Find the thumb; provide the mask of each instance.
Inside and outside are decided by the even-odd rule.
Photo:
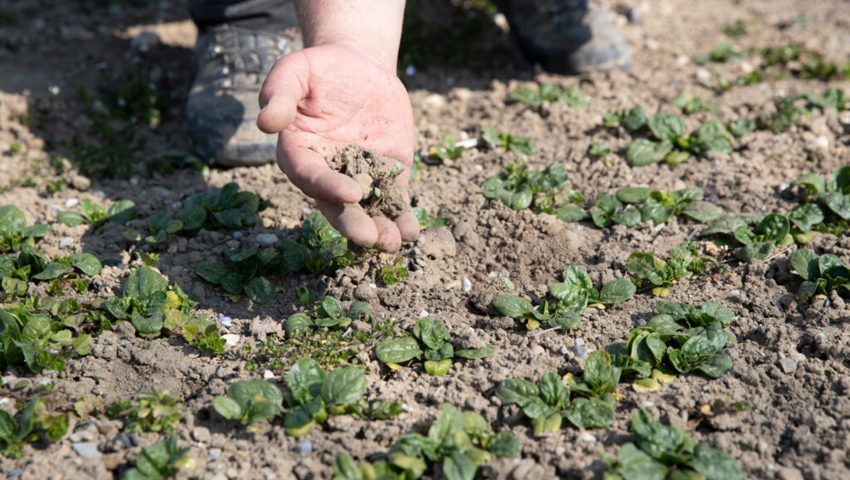
[[[309,95],[309,66],[302,52],[298,51],[287,55],[277,60],[265,80],[259,95],[259,105],[261,110],[257,118],[257,127],[264,132],[271,134],[280,132],[293,122],[297,111],[298,103]]]

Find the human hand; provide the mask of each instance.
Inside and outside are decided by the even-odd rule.
[[[409,204],[407,189],[413,157],[413,120],[408,94],[392,68],[388,68],[373,58],[346,44],[325,44],[294,52],[279,59],[264,82],[260,95],[261,111],[257,120],[258,127],[266,133],[280,132],[277,148],[278,165],[291,181],[307,195],[315,199],[319,208],[333,226],[354,243],[363,246],[373,246],[386,251],[398,251],[402,241],[413,241],[419,236],[419,224],[410,209],[395,219],[368,216],[359,206],[363,190],[352,178],[331,170],[325,160],[327,156],[351,144],[356,144],[402,163],[405,169],[398,177],[399,187]]]

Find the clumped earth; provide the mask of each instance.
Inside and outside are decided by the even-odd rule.
[[[332,169],[349,176],[358,182],[364,192],[360,204],[369,216],[384,216],[391,219],[396,218],[409,208],[401,193],[398,183],[398,175],[402,173],[402,166],[400,162],[391,158],[379,155],[371,150],[365,149],[357,145],[350,145],[327,158],[327,163]]]
[[[634,70],[574,78],[539,73],[522,61],[498,17],[433,1],[416,13],[434,24],[457,13],[453,26],[474,24],[475,45],[486,49],[462,56],[463,32],[440,31],[441,38],[459,34],[451,64],[419,64],[402,77],[408,87],[416,120],[417,147],[430,154],[449,132],[461,141],[481,137],[485,127],[530,139],[533,154],[481,145],[455,154],[428,155],[411,182],[412,203],[446,225],[425,229],[418,241],[397,255],[360,258],[331,273],[282,275],[274,279],[275,299],[262,305],[227,293],[196,275],[195,266],[223,257],[228,251],[299,239],[302,222],[316,209],[275,167],[209,169],[190,153],[182,111],[193,74],[194,29],[181,2],[57,2],[49,8],[34,0],[2,4],[0,37],[0,205],[17,205],[29,224],[49,224],[53,230],[35,245],[51,258],[89,252],[104,264],[81,294],[67,281],[61,295],[96,308],[123,292],[129,273],[147,261],[199,302],[193,313],[210,316],[226,343],[223,354],[210,354],[176,335],[141,337],[127,320],[93,334],[90,354],[70,357],[62,372],[33,373],[24,365],[2,367],[0,408],[17,415],[28,401],[51,389],[51,409],[71,420],[61,438],[23,444],[21,458],[0,455],[0,471],[11,478],[118,478],[137,465],[141,450],[167,437],[149,426],[126,432],[130,419],[108,405],[162,389],[176,395],[173,434],[194,462],[176,478],[331,478],[336,455],[346,453],[358,461],[379,461],[406,433],[427,431],[446,403],[481,414],[492,432],[512,431],[524,446],[518,458],[494,459],[479,471],[485,478],[601,478],[607,467],[598,451],[615,457],[624,444],[635,442],[630,419],[641,408],[664,424],[681,424],[697,442],[728,453],[739,462],[745,479],[850,479],[850,308],[837,291],[805,300],[796,295],[803,280],[792,271],[789,257],[798,246],[779,245],[770,257],[745,263],[698,236],[706,225],[678,215],[655,227],[650,221],[601,229],[589,222],[566,223],[549,214],[511,208],[482,194],[480,184],[520,161],[535,171],[560,162],[589,209],[598,195],[633,185],[668,191],[701,187],[705,199],[727,213],[787,212],[800,205],[795,179],[812,172],[827,176],[850,163],[850,111],[814,108],[780,134],[761,128],[734,140],[731,152],[708,152],[674,165],[629,166],[625,153],[633,135],[602,126],[602,115],[640,105],[648,112],[682,113],[670,100],[680,94],[714,107],[683,117],[687,133],[714,119],[727,124],[776,113],[776,100],[795,94],[822,94],[831,87],[850,91],[850,82],[840,76],[809,80],[793,72],[725,88],[716,72],[731,82],[759,69],[762,60],[748,48],[791,45],[817,50],[833,62],[848,62],[850,11],[844,1],[613,1],[620,27],[633,49]],[[717,379],[687,373],[648,391],[620,382],[612,426],[585,430],[564,425],[559,432],[537,437],[517,405],[503,405],[494,392],[508,377],[538,382],[545,372],[580,377],[589,353],[621,341],[655,315],[657,298],[646,291],[604,309],[589,307],[575,330],[529,329],[491,310],[493,298],[511,293],[539,303],[571,264],[586,269],[594,286],[624,277],[631,252],[652,252],[661,258],[683,241],[699,241],[699,253],[718,263],[705,273],[676,281],[665,300],[698,306],[716,300],[735,314],[725,329],[738,340],[723,350],[733,367]],[[299,438],[286,434],[283,415],[247,426],[220,416],[212,405],[237,380],[264,378],[287,393],[286,373],[295,360],[284,325],[291,315],[312,309],[327,295],[339,300],[346,312],[359,300],[371,311],[340,330],[317,331],[339,355],[314,347],[296,349],[324,355],[322,367],[362,366],[366,374],[365,401],[398,402],[401,412],[384,420],[334,414]],[[179,216],[188,197],[232,182],[270,202],[253,225],[236,231],[203,227],[195,236],[169,235],[161,244],[126,238],[127,229],[148,232],[149,218],[160,211]],[[456,361],[445,376],[429,376],[418,363],[392,370],[375,358],[376,343],[411,331],[421,316],[435,318],[448,328],[452,341],[491,345],[495,352],[485,358]],[[139,213],[125,225],[111,221],[67,226],[56,219],[61,210],[80,211],[82,199],[107,207],[125,199],[133,200]],[[548,100],[535,107],[505,101],[511,91],[548,82],[581,89],[587,101],[586,109]],[[850,235],[816,231],[806,248],[850,262]],[[720,42],[733,43],[746,58],[736,62],[696,64],[693,57],[711,53]],[[29,295],[51,296],[47,282],[31,285]],[[492,70],[463,62],[469,58],[489,60]],[[410,276],[389,281],[387,269]],[[405,58],[428,59],[419,48]]]

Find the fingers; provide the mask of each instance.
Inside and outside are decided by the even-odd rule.
[[[351,204],[342,205],[330,203],[321,200],[317,200],[317,204],[319,208],[333,226],[344,236],[354,243],[364,247],[371,247],[376,245],[379,240],[379,231],[377,226],[373,219],[366,214],[358,204]]]
[[[412,210],[408,208],[407,210],[394,220],[399,231],[402,241],[407,242],[411,242],[418,239],[420,231],[420,225],[418,220],[413,213]],[[410,206],[410,201],[408,189],[404,186],[401,186],[401,195],[406,205]]]
[[[257,127],[265,133],[277,133],[285,129],[294,120],[299,102],[308,96],[309,90],[309,66],[300,52],[295,52],[279,59],[275,64],[265,80],[259,95],[259,103],[261,110],[257,118]]]
[[[396,224],[392,221],[385,217],[373,217],[372,219],[377,228],[378,234],[378,238],[375,245],[378,249],[389,252],[397,252],[401,247],[401,236]]]
[[[362,189],[358,183],[349,176],[331,170],[322,156],[313,150],[302,145],[289,145],[288,141],[281,136],[278,142],[278,162],[281,169],[295,185],[307,195],[318,200],[336,204],[353,203],[359,202],[362,196]]]

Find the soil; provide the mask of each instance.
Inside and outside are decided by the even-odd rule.
[[[383,216],[393,220],[410,208],[402,195],[397,179],[398,175],[389,174],[390,170],[396,165],[397,161],[391,158],[383,156],[357,145],[351,145],[329,156],[326,160],[330,168],[346,175],[357,181],[363,191],[363,196],[360,202],[361,206],[369,216]]]
[[[490,299],[505,292],[540,299],[570,264],[582,265],[597,284],[625,275],[625,260],[633,250],[663,254],[683,240],[695,240],[702,226],[683,219],[602,231],[588,224],[566,224],[551,216],[513,210],[480,194],[480,183],[521,157],[497,151],[470,148],[461,158],[425,168],[410,184],[413,204],[448,216],[449,226],[429,229],[397,256],[412,274],[396,285],[383,285],[381,267],[393,257],[356,262],[330,275],[299,275],[281,279],[276,300],[264,305],[231,298],[193,273],[198,262],[224,262],[227,249],[253,246],[258,234],[273,233],[280,239],[297,239],[299,225],[316,207],[273,166],[209,170],[149,168],[127,180],[80,174],[72,138],[94,141],[93,122],[75,89],[100,92],[111,87],[115,72],[139,72],[169,94],[157,127],[139,127],[130,162],[186,154],[188,142],[182,111],[194,72],[193,44],[196,33],[182,2],[133,2],[105,7],[99,2],[44,2],[32,0],[1,4],[12,18],[0,31],[0,205],[17,204],[32,222],[51,223],[54,232],[38,244],[49,255],[91,252],[107,264],[88,297],[102,300],[119,293],[137,252],[158,252],[161,272],[200,300],[199,313],[233,318],[231,346],[224,355],[205,355],[178,338],[141,339],[125,323],[96,337],[91,355],[71,360],[62,375],[34,375],[21,368],[5,368],[0,398],[13,400],[26,393],[8,389],[20,379],[50,384],[62,395],[110,402],[161,387],[182,395],[187,411],[176,430],[181,445],[190,446],[197,465],[177,478],[330,479],[334,456],[346,451],[357,459],[376,459],[406,433],[432,422],[445,402],[481,413],[495,430],[510,429],[523,441],[522,458],[494,461],[484,471],[490,478],[600,478],[605,466],[596,452],[614,454],[629,438],[629,419],[636,408],[645,408],[662,421],[688,425],[697,440],[728,452],[740,462],[746,479],[850,479],[850,307],[837,295],[800,303],[795,295],[800,280],[789,272],[788,256],[795,247],[783,247],[767,262],[737,263],[717,253],[725,271],[678,282],[666,300],[696,304],[715,299],[737,314],[729,327],[739,342],[727,349],[734,368],[717,380],[687,374],[646,393],[621,384],[615,424],[607,429],[584,431],[566,427],[559,433],[535,439],[516,408],[500,406],[493,389],[505,378],[539,379],[543,372],[581,372],[581,344],[592,351],[621,340],[654,314],[656,299],[646,293],[604,310],[589,309],[576,331],[532,331],[488,311]],[[632,47],[633,71],[572,77],[543,74],[522,60],[498,20],[487,23],[497,66],[493,70],[431,65],[405,77],[416,119],[417,148],[439,143],[447,131],[462,139],[480,135],[483,125],[531,138],[538,150],[524,162],[536,170],[556,161],[567,165],[571,182],[590,203],[598,193],[636,185],[668,189],[700,186],[726,212],[788,211],[797,204],[785,187],[806,172],[829,174],[850,161],[850,117],[847,112],[816,110],[782,135],[759,130],[742,138],[733,152],[671,165],[631,168],[624,159],[629,135],[599,128],[602,113],[641,104],[648,112],[678,110],[666,101],[682,91],[718,108],[685,118],[690,130],[712,117],[727,122],[769,111],[782,95],[823,92],[828,86],[850,90],[850,82],[778,78],[721,92],[702,86],[698,79],[715,73],[690,61],[725,40],[746,48],[793,43],[820,50],[831,60],[846,62],[850,54],[850,9],[845,1],[753,0],[749,1],[619,0],[613,6],[641,22],[617,15],[618,25]],[[378,363],[370,346],[359,349],[356,358],[369,369],[367,398],[403,402],[404,413],[387,421],[368,421],[342,416],[298,439],[285,436],[282,419],[262,423],[255,432],[223,419],[212,409],[212,400],[237,379],[258,377],[265,369],[249,370],[245,347],[270,339],[288,316],[304,308],[294,294],[299,286],[348,301],[365,300],[379,321],[394,321],[396,335],[411,327],[423,312],[444,322],[455,338],[478,336],[497,350],[487,359],[456,362],[447,376],[431,377],[418,367],[390,371]],[[157,247],[127,243],[118,225],[68,227],[56,222],[56,213],[85,198],[107,205],[125,197],[135,201],[141,214],[128,226],[144,232],[150,213],[180,211],[187,196],[234,182],[272,202],[253,228],[240,232],[202,230],[195,238],[176,237]],[[0,472],[26,479],[119,478],[143,448],[162,438],[158,433],[137,433],[138,446],[119,441],[120,422],[103,416],[76,421],[61,441],[28,445],[21,459],[0,458]],[[504,101],[509,90],[545,81],[582,88],[590,105],[579,111],[554,102],[534,109]],[[850,261],[850,237],[816,233],[810,248]],[[719,28],[740,19],[752,23],[746,36],[729,39]],[[77,442],[96,442],[100,457],[83,457],[72,448]],[[718,67],[734,78],[754,66],[745,62]],[[136,34],[156,32],[161,40],[141,49]],[[613,151],[597,160],[586,152],[597,141]],[[48,191],[48,180],[63,179],[68,188]],[[284,389],[283,371],[271,369],[272,380]],[[752,407],[745,411],[717,407],[737,402]]]

